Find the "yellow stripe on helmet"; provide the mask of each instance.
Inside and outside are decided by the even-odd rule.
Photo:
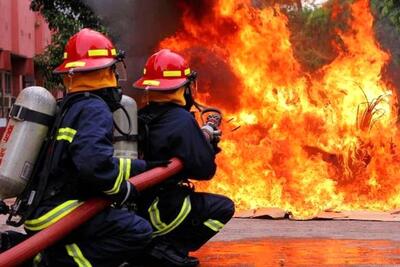
[[[191,72],[190,68],[188,68],[184,70],[184,73],[186,76],[190,74]]]
[[[86,65],[86,62],[80,61],[73,61],[75,62],[70,62],[65,65],[66,68],[83,67]]]
[[[160,85],[160,81],[154,80],[144,80],[142,84],[143,85],[154,86],[158,86]]]
[[[106,49],[91,49],[93,50],[88,50],[88,55],[89,57],[104,56],[108,56],[108,50]]]
[[[67,59],[68,55],[68,53],[66,52],[64,52],[63,57],[65,59]]]
[[[182,76],[182,72],[179,70],[175,70],[177,71],[163,71],[163,76],[166,77],[180,77]]]

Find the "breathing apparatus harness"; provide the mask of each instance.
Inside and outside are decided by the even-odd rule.
[[[93,94],[86,92],[84,93],[77,93],[66,96],[62,101],[58,102],[58,109],[55,120],[48,133],[40,151],[32,172],[31,178],[24,190],[17,198],[14,205],[12,205],[9,211],[9,216],[7,220],[7,224],[16,227],[21,226],[24,222],[33,212],[37,208],[45,193],[51,171],[55,165],[57,165],[60,159],[55,159],[53,153],[53,149],[55,145],[57,132],[61,125],[66,113],[72,105],[82,100],[87,97],[92,97],[101,98]]]
[[[51,125],[33,169],[30,180],[22,193],[17,198],[14,204],[10,208],[1,206],[3,213],[10,213],[6,224],[17,227],[22,225],[25,221],[36,209],[40,203],[48,194],[53,195],[61,190],[61,186],[57,183],[53,186],[48,187],[50,174],[54,170],[61,160],[61,155],[55,158],[54,150],[57,132],[61,125],[66,114],[72,105],[84,99],[91,98],[96,98],[105,102],[112,112],[121,109],[128,119],[129,125],[128,129],[125,133],[113,120],[114,128],[121,133],[123,140],[131,140],[138,137],[130,134],[132,130],[131,120],[129,114],[120,102],[122,97],[122,91],[120,87],[110,87],[101,89],[91,92],[83,92],[73,93],[66,96],[58,103],[58,110],[55,117],[54,123]],[[123,62],[124,53],[118,55],[118,61]],[[118,81],[118,74],[115,70],[115,63],[113,69]],[[68,74],[73,76],[73,70]]]

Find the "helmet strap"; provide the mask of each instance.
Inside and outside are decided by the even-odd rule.
[[[69,72],[67,76],[68,76],[67,93],[68,91],[69,93],[72,84],[73,74],[73,72]]]
[[[149,101],[150,103],[149,98],[149,91],[147,87],[145,88],[144,97],[144,102],[146,106],[149,105]]]
[[[190,111],[191,107],[194,105],[195,101],[192,94],[191,83],[192,82],[188,82],[185,86],[184,96],[186,104],[185,104],[184,108],[189,111]]]

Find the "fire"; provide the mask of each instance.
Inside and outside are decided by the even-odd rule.
[[[266,207],[280,207],[293,213],[296,217],[305,218],[326,210],[372,209],[387,210],[400,207],[400,164],[396,106],[396,97],[381,76],[382,69],[390,57],[376,43],[372,26],[373,20],[367,0],[356,0],[351,7],[352,17],[348,30],[339,33],[346,47],[332,63],[314,73],[305,73],[294,57],[291,43],[287,17],[276,8],[258,9],[252,6],[250,0],[216,0],[206,1],[201,14],[195,15],[186,5],[182,21],[183,29],[160,43],[160,47],[173,49],[189,58],[193,69],[199,72],[199,91],[202,102],[222,108],[226,119],[234,119],[229,123],[225,123],[223,139],[220,144],[223,151],[217,158],[219,168],[215,178],[210,182],[197,184],[198,189],[229,195],[235,202],[238,210]],[[239,125],[239,130],[230,131]]]

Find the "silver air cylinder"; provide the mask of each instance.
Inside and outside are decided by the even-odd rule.
[[[128,137],[123,135],[116,129],[114,129],[114,156],[119,158],[123,158],[138,159],[138,148],[137,137],[138,133],[137,110],[137,105],[134,99],[128,96],[123,95],[121,101],[121,105],[125,108],[128,113],[130,118],[131,130]],[[113,113],[114,121],[125,134],[129,131],[129,123],[128,118],[122,109],[118,109]]]
[[[24,189],[31,175],[36,160],[49,129],[49,126],[41,123],[43,117],[48,119],[54,116],[56,111],[56,100],[49,91],[42,87],[32,86],[22,90],[16,100],[11,112],[7,126],[0,142],[0,199],[4,199],[18,196]]]

